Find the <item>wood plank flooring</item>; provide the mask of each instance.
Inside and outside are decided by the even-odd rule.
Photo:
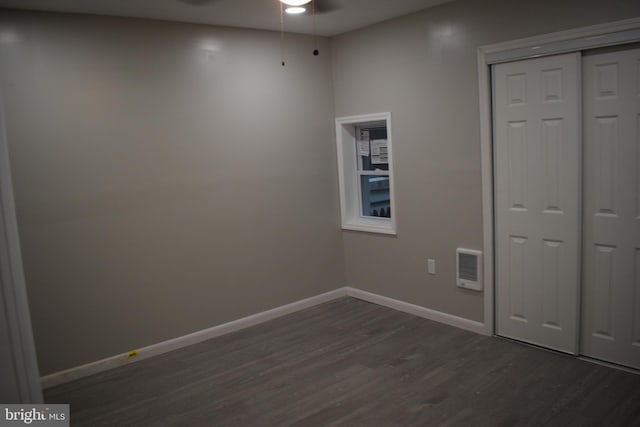
[[[483,336],[351,298],[342,298],[225,336],[46,390],[45,396],[47,403],[71,403],[71,426],[594,426],[640,426],[640,375],[594,364],[498,338]]]

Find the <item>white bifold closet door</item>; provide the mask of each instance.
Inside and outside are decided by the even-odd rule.
[[[496,330],[500,335],[570,353],[578,351],[578,309],[580,234],[580,167],[581,161],[579,135],[580,56],[576,53],[534,59],[496,65],[493,69],[494,118],[496,249]]]
[[[586,56],[583,60],[584,86],[584,168],[582,324],[581,351],[586,355],[640,369],[640,49]]]

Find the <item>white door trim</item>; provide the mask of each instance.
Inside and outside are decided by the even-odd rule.
[[[43,400],[27,298],[19,240],[11,177],[2,96],[0,92],[0,303],[1,327],[6,329],[1,332],[3,352],[6,345],[9,354],[2,358],[3,362],[0,371],[5,378],[10,378],[1,389],[3,403],[41,403]]]
[[[592,48],[616,45],[640,41],[640,17],[626,20],[585,27],[478,47],[477,54],[479,89],[479,99],[482,181],[484,276],[485,289],[484,294],[484,334],[495,334],[494,311],[494,289],[495,285],[494,274],[494,205],[492,111],[491,82],[490,64],[568,52],[573,52]]]

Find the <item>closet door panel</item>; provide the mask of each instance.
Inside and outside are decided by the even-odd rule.
[[[583,267],[582,325],[581,352],[592,357],[633,367],[640,368],[640,153],[640,49],[585,56],[583,60],[584,136]]]
[[[571,353],[577,353],[577,337],[579,261],[579,216],[580,170],[579,129],[579,54],[568,54],[496,65],[493,69],[495,150],[496,273],[496,312],[497,334]]]

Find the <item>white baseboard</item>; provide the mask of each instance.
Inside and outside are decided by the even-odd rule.
[[[373,303],[407,313],[431,320],[446,324],[480,334],[485,335],[487,334],[484,323],[471,320],[434,310],[390,298],[354,288],[348,287],[346,289],[349,296]]]
[[[41,377],[42,387],[45,389],[69,382],[91,375],[158,355],[249,327],[338,298],[347,296],[347,288],[340,288],[335,290],[272,309],[236,320],[186,335],[151,345],[140,349],[135,350],[136,356],[131,358],[129,353],[124,353],[45,376]]]
[[[246,328],[307,308],[345,296],[349,296],[428,319],[481,334],[486,334],[483,323],[470,320],[390,298],[349,287],[345,287],[259,313],[233,321],[135,350],[136,356],[131,358],[131,353],[124,353],[45,376],[41,378],[42,387],[46,389],[91,375],[122,366],[191,345]]]

